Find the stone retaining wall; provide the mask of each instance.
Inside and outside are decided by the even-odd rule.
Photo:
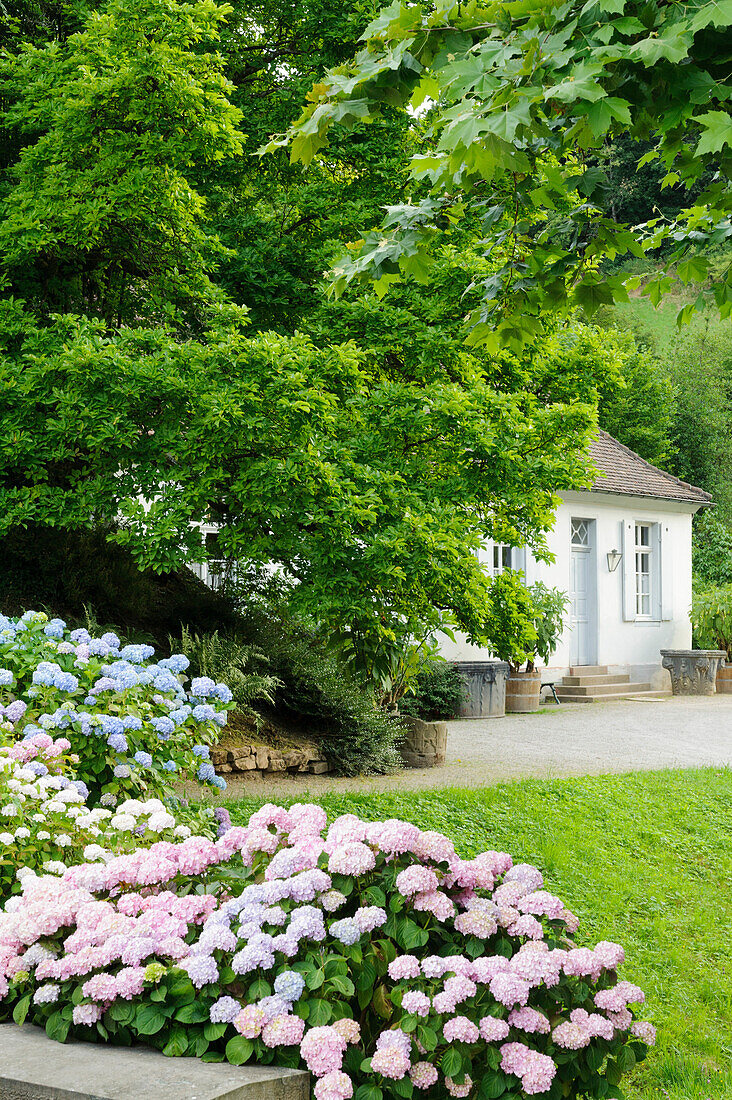
[[[210,753],[211,759],[217,773],[224,775],[232,773],[245,774],[252,779],[277,773],[304,774],[326,774],[331,770],[326,760],[320,753],[317,746],[305,744],[300,748],[279,749],[264,745],[243,745],[230,748],[212,748]]]

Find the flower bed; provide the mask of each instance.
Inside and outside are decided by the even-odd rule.
[[[195,836],[68,868],[60,877],[23,874],[23,895],[10,900],[0,918],[0,1013],[42,1024],[53,1038],[88,1034],[125,1043],[140,1039],[173,1054],[192,1054],[239,1064],[251,1059],[307,1068],[316,1076],[315,1100],[382,1100],[383,1096],[409,1098],[415,1090],[433,1097],[546,1098],[619,1097],[618,1081],[645,1053],[653,1037],[652,1025],[635,1019],[633,1007],[644,1002],[642,990],[616,976],[625,953],[614,943],[575,947],[576,918],[544,886],[540,871],[493,850],[462,861],[448,838],[397,820],[369,824],[347,814],[328,826],[322,808],[299,804],[289,810],[269,805],[253,815],[246,827],[229,828],[215,841]]]
[[[202,676],[192,680],[187,692],[183,686],[188,659],[180,653],[156,662],[152,646],[122,644],[112,632],[95,639],[84,629],[68,631],[64,622],[30,610],[15,621],[0,615],[0,735],[7,741],[51,731],[61,731],[76,759],[76,775],[94,795],[113,806],[118,797],[170,797],[176,777],[193,777],[214,787],[225,787],[225,780],[215,774],[208,746],[215,744],[233,700],[229,687]]]

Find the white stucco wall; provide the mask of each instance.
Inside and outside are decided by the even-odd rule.
[[[660,650],[666,648],[691,648],[691,629],[689,614],[691,599],[691,520],[696,506],[647,498],[591,492],[563,494],[548,543],[556,559],[550,564],[536,562],[529,554],[525,568],[527,582],[540,581],[569,593],[571,558],[570,526],[572,517],[593,520],[594,549],[590,564],[591,579],[596,595],[596,655],[593,663],[631,672],[632,678],[651,682],[654,687],[665,687],[669,676],[661,667]],[[628,621],[624,616],[624,584],[633,585],[633,598],[627,606],[634,607],[634,547],[624,546],[623,527],[628,531],[626,542],[638,521],[659,525],[660,543],[655,549],[656,587],[653,618]],[[445,637],[441,644],[441,653],[446,659],[462,661],[490,659],[489,651],[468,644],[464,637],[456,635],[455,643]],[[550,666],[553,674],[560,675],[571,665],[571,629],[567,625]],[[606,554],[613,549],[623,552],[623,559],[615,572],[609,573]]]

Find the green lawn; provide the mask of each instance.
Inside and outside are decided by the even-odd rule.
[[[491,846],[509,851],[515,859],[534,863],[544,870],[546,882],[581,919],[579,942],[612,939],[624,944],[628,958],[622,974],[647,990],[649,1015],[659,1029],[659,1043],[628,1083],[627,1095],[634,1100],[732,1100],[732,770],[705,769],[549,781],[527,780],[480,790],[445,789],[421,793],[361,795],[334,794],[318,799],[331,816],[349,811],[370,819],[397,816],[449,834],[465,857]],[[233,818],[240,823],[264,800],[251,798],[230,805]]]

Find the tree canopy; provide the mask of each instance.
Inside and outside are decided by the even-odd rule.
[[[541,331],[543,312],[581,307],[588,312],[628,295],[623,276],[600,271],[601,261],[629,254],[639,255],[671,239],[675,246],[668,260],[683,283],[704,278],[709,261],[698,253],[699,245],[725,242],[732,232],[729,219],[732,128],[728,63],[732,10],[714,0],[671,5],[659,0],[580,0],[548,5],[541,0],[465,4],[447,0],[429,4],[394,1],[363,32],[363,47],[347,64],[335,67],[311,89],[307,108],[286,135],[267,148],[290,143],[292,160],[308,164],[322,154],[334,126],[374,119],[395,106],[410,112],[421,142],[411,161],[411,192],[395,196],[380,227],[368,230],[332,271],[336,291],[355,280],[374,280],[379,287],[403,275],[426,279],[430,261],[430,241],[469,214],[481,222],[485,249],[500,260],[489,277],[478,276],[483,299],[470,315],[470,340],[493,347],[518,347]],[[664,166],[663,186],[695,190],[694,198],[682,198],[674,219],[651,219],[641,233],[615,221],[602,204],[610,183],[606,168],[596,154],[609,139],[626,134],[652,143],[641,163],[656,159]],[[713,287],[701,290],[698,305],[712,298],[726,317],[732,312],[732,271],[728,267]],[[673,282],[661,271],[644,288],[657,301]]]
[[[0,182],[0,534],[29,524],[68,529],[103,528],[142,564],[165,570],[203,553],[199,525],[215,522],[225,554],[277,568],[296,606],[325,625],[379,638],[433,626],[448,616],[476,640],[486,639],[489,585],[474,552],[487,537],[544,550],[558,491],[587,485],[586,445],[596,427],[596,410],[629,372],[634,351],[578,322],[562,323],[549,292],[536,307],[520,292],[542,347],[531,354],[520,340],[499,340],[493,349],[464,343],[464,314],[483,310],[486,291],[515,261],[510,231],[487,253],[482,243],[487,218],[503,232],[505,212],[489,215],[474,195],[461,210],[430,193],[431,179],[415,179],[421,209],[455,222],[451,239],[441,237],[408,206],[430,290],[407,281],[381,299],[368,281],[353,280],[335,307],[321,292],[322,272],[363,222],[377,222],[392,190],[406,185],[411,154],[439,156],[434,105],[418,118],[402,111],[400,96],[384,99],[376,124],[364,117],[351,128],[335,123],[307,174],[280,149],[263,160],[252,155],[272,130],[284,127],[311,83],[347,61],[376,5],[315,0],[217,6],[210,0],[110,0],[98,6],[20,0],[13,5],[1,68],[4,141]],[[557,202],[557,217],[579,218],[575,193]],[[560,172],[559,159],[536,155],[537,170]],[[532,214],[537,239],[549,230]],[[528,235],[518,250],[531,261]]]

